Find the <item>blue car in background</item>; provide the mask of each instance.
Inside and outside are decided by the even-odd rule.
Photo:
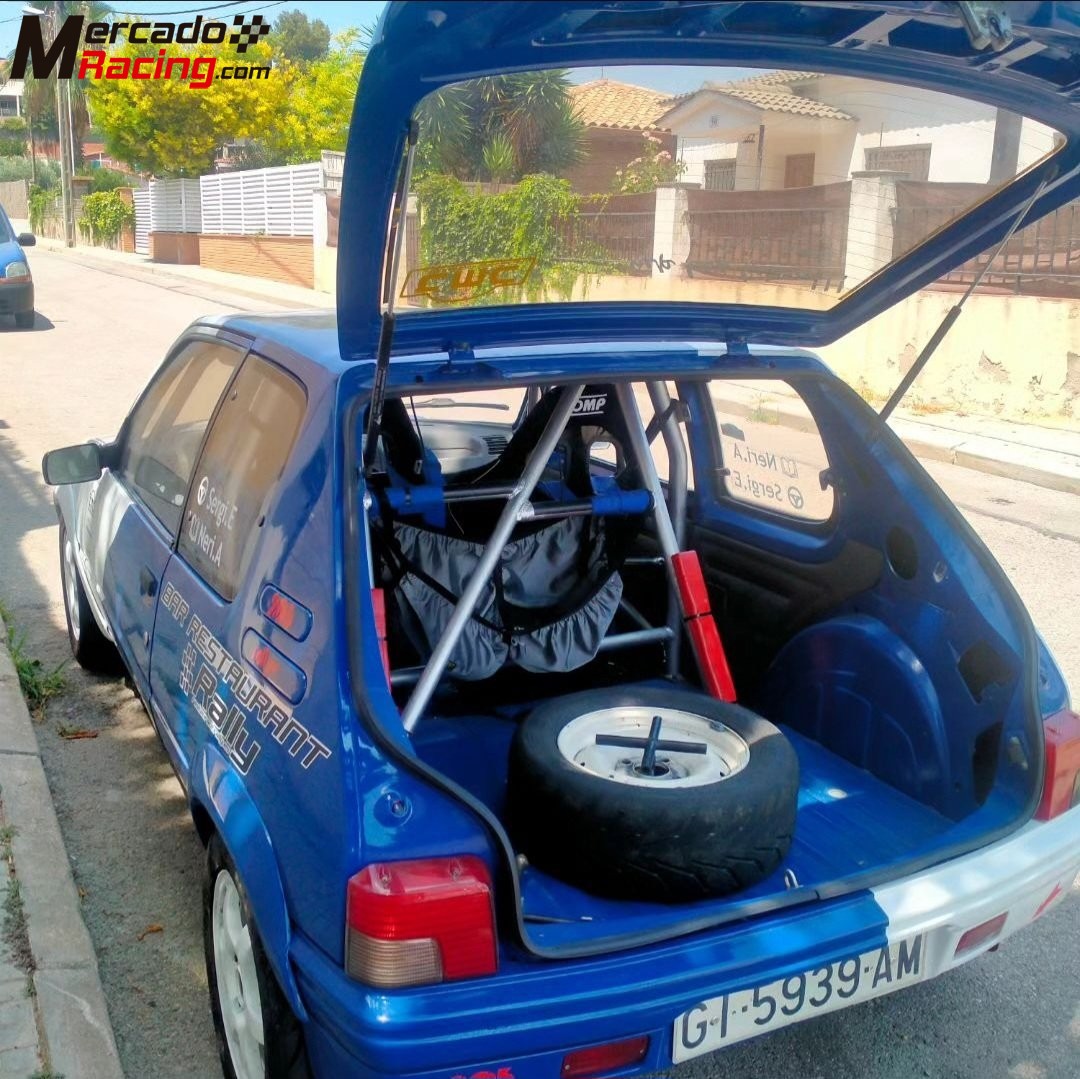
[[[569,1079],[647,1073],[932,978],[987,952],[1065,898],[1080,867],[1080,725],[1061,676],[1002,568],[884,421],[933,351],[931,341],[879,413],[810,352],[954,269],[975,285],[1009,239],[1023,256],[1022,227],[1080,195],[1080,11],[1077,4],[432,2],[389,3],[365,61],[349,139],[340,217],[337,311],[206,317],[183,332],[113,439],[55,449],[42,462],[59,510],[60,561],[71,650],[88,669],[128,672],[172,761],[206,850],[204,941],[211,1001],[225,1075]],[[653,180],[629,195],[587,187],[607,165],[578,142],[573,114],[556,114],[566,138],[539,137],[529,114],[489,111],[513,80],[526,80],[557,113],[579,92],[613,94],[626,65],[653,65],[664,116],[676,108],[691,133],[679,163],[646,146]],[[866,165],[893,143],[927,175]],[[917,197],[929,208],[900,229],[897,207]]]
[[[33,327],[35,318],[34,309],[34,285],[28,262],[23,248],[35,245],[37,239],[30,233],[16,234],[2,206],[0,206],[0,315],[13,315],[17,328],[28,329]]]

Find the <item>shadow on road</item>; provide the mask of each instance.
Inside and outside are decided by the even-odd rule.
[[[16,327],[13,318],[0,315],[0,333],[29,333],[45,331],[55,329],[54,323],[44,315],[39,312],[35,312],[35,321],[33,326],[27,330]]]

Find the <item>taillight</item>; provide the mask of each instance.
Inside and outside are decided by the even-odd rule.
[[[573,1051],[564,1057],[561,1072],[562,1079],[580,1079],[614,1071],[643,1061],[648,1051],[649,1043],[649,1036],[640,1036],[628,1040],[600,1045]]]
[[[1080,715],[1067,709],[1054,714],[1044,722],[1046,763],[1042,798],[1035,815],[1038,820],[1049,820],[1080,804]]]
[[[960,938],[953,954],[957,957],[974,950],[999,936],[1004,928],[1008,916],[1007,911],[965,932]]]
[[[486,866],[475,855],[371,864],[356,874],[348,882],[347,911],[346,970],[351,976],[377,988],[396,988],[492,974],[497,970],[497,948],[491,882]]]

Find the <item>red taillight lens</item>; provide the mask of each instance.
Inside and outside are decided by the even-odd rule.
[[[1046,752],[1046,764],[1042,799],[1035,815],[1038,820],[1049,820],[1080,804],[1080,715],[1067,709],[1059,712],[1047,719],[1044,724]]]
[[[649,1045],[649,1036],[642,1036],[631,1039],[577,1050],[564,1056],[561,1072],[562,1079],[581,1079],[617,1070],[643,1061],[647,1053]]]
[[[958,941],[954,955],[958,956],[974,950],[1000,935],[1005,925],[1008,915],[1004,913],[965,932]]]
[[[385,988],[402,987],[491,974],[497,970],[497,950],[491,882],[486,866],[477,856],[464,856],[372,864],[354,875],[348,883],[346,961],[348,974],[370,985]]]

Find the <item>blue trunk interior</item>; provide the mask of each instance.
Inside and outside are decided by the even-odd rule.
[[[521,873],[523,908],[534,942],[544,946],[568,945],[604,935],[654,930],[666,923],[675,926],[691,917],[723,913],[732,917],[756,914],[763,903],[796,889],[805,892],[920,856],[974,834],[1012,810],[991,795],[982,809],[959,823],[951,820],[789,728],[782,728],[796,749],[801,773],[798,817],[793,845],[781,868],[759,884],[732,895],[678,906],[597,898],[530,866]],[[501,818],[506,788],[505,762],[521,710],[500,715],[432,716],[419,726],[414,744],[420,757],[471,792]]]

